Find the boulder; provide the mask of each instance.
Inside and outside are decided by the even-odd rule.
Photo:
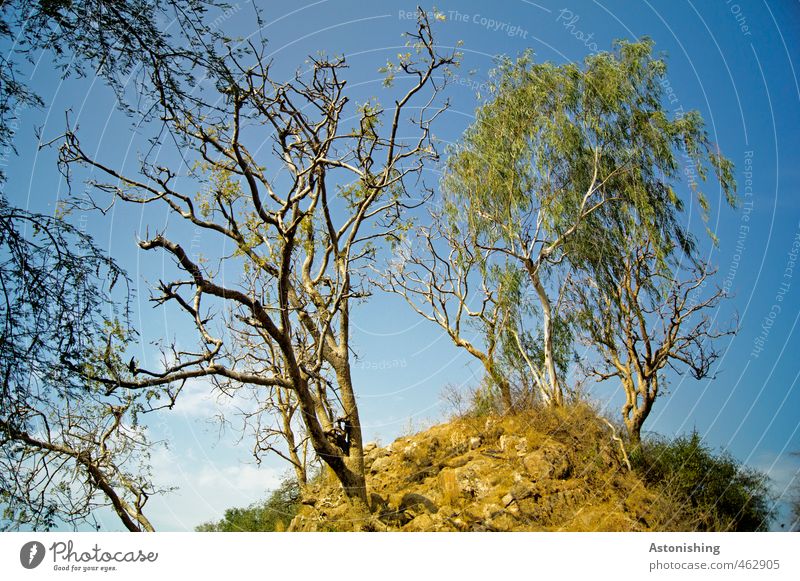
[[[434,502],[422,494],[412,493],[406,493],[403,497],[399,505],[398,509],[413,517],[423,514],[435,514],[438,512],[438,508]]]
[[[561,479],[566,478],[569,474],[571,466],[567,449],[562,445],[555,442],[548,442],[537,449],[525,455],[523,459],[523,464],[527,473],[532,480],[555,479]]]
[[[428,514],[422,514],[417,516],[407,523],[403,528],[404,531],[413,532],[426,532],[436,530],[436,525],[434,519]]]
[[[526,438],[520,436],[516,436],[504,434],[499,439],[499,444],[500,450],[508,456],[522,456],[526,454],[528,450],[528,444]]]
[[[373,461],[370,467],[370,471],[373,475],[383,471],[389,468],[392,463],[391,458],[387,456],[383,456],[378,458]]]

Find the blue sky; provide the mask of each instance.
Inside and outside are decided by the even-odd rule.
[[[464,61],[448,91],[453,106],[434,132],[445,144],[456,140],[473,118],[477,96],[498,54],[516,55],[531,47],[539,60],[578,61],[591,52],[609,49],[614,39],[650,36],[668,57],[668,102],[673,111],[699,109],[712,138],[735,164],[742,206],[736,210],[724,207],[714,187],[707,190],[713,209],[708,226],[720,240],[717,248],[707,245],[707,255],[719,269],[716,282],[734,294],[716,316],[721,323],[738,313],[740,334],[724,343],[713,381],[673,376],[668,394],[659,400],[645,428],[668,436],[697,429],[709,444],[773,475],[779,494],[797,475],[800,459],[788,455],[800,449],[800,378],[798,321],[800,314],[800,89],[796,69],[800,69],[800,4],[794,1],[623,2],[509,0],[491,3],[462,0],[435,4],[447,19],[438,25],[438,42],[446,47],[463,40]],[[380,296],[359,308],[356,316],[354,376],[367,438],[388,442],[401,434],[439,421],[447,411],[440,395],[446,384],[464,390],[478,382],[481,371],[436,328],[416,316],[397,298]],[[160,481],[181,488],[163,499],[152,499],[151,520],[161,530],[184,530],[221,515],[225,507],[250,504],[276,483],[285,466],[274,460],[254,466],[246,439],[238,442],[235,432],[220,432],[207,418],[230,401],[209,399],[207,385],[197,383],[173,413],[152,420],[151,431],[170,442],[169,450],[157,451],[153,462]],[[411,29],[416,2],[324,0],[316,2],[262,2],[275,70],[287,75],[318,49],[348,57],[351,97],[391,102],[393,91],[383,88],[378,68],[403,49],[402,31]],[[61,134],[67,107],[88,151],[95,147],[105,160],[134,166],[142,140],[129,132],[129,120],[115,111],[113,96],[98,78],[60,80],[44,53],[30,80],[49,104],[44,111],[22,111],[16,141],[20,156],[9,163],[6,193],[13,202],[37,211],[51,211],[66,189],[54,167],[54,150],[37,150],[33,129],[40,126],[45,141]],[[144,363],[156,356],[148,341],[186,331],[171,313],[151,309],[147,284],[172,268],[161,256],[137,251],[134,240],[149,226],[163,224],[163,214],[119,207],[109,216],[75,216],[128,270],[137,283],[137,323],[143,336],[138,356]],[[236,37],[256,33],[250,4],[233,2],[230,12],[217,18],[217,25]],[[592,389],[593,396],[616,416],[621,396],[613,384]],[[213,240],[179,228],[183,243],[211,251]],[[702,229],[697,209],[689,207],[685,219]],[[436,183],[436,167],[426,169],[428,183]],[[110,516],[104,525],[119,528]]]

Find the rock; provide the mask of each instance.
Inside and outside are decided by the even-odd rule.
[[[415,517],[403,527],[403,531],[416,532],[420,532],[433,531],[435,528],[435,520],[428,514],[422,514]]]
[[[511,495],[512,494],[515,500],[522,500],[534,496],[536,493],[536,488],[530,483],[525,481],[514,484],[509,491]]]
[[[499,438],[499,444],[501,451],[508,455],[514,455],[521,456],[526,454],[528,449],[527,440],[523,437],[504,434]]]
[[[456,477],[456,473],[454,469],[446,468],[439,473],[439,488],[442,494],[443,503],[449,505],[454,505],[459,497],[460,493]]]
[[[401,453],[402,458],[407,461],[410,460],[414,460],[416,456],[416,452],[418,447],[418,443],[416,441],[402,448]]]
[[[383,457],[390,456],[392,452],[386,448],[373,448],[369,452],[365,452],[365,458],[369,458],[373,460]]]
[[[483,519],[487,521],[505,512],[504,507],[498,504],[491,503],[484,506],[482,510]]]
[[[380,513],[385,510],[388,504],[386,500],[378,493],[372,492],[370,495],[370,508],[372,512]]]
[[[403,511],[413,517],[423,514],[435,514],[438,512],[438,508],[435,503],[425,496],[417,493],[406,493],[403,497],[397,510]]]
[[[533,497],[537,494],[535,487],[529,482],[522,481],[514,484],[506,495],[503,496],[502,501],[507,508],[511,503]]]
[[[392,527],[402,527],[412,519],[405,512],[398,510],[393,510],[387,507],[378,517],[381,522]]]
[[[484,481],[479,472],[480,465],[475,461],[472,466],[467,466],[455,469],[456,484],[461,495],[468,496],[474,498],[481,498],[489,489],[488,483]]]
[[[482,443],[482,438],[475,436],[477,437],[471,437],[469,440],[469,446],[470,450],[474,450],[478,448]]]
[[[513,530],[517,523],[514,517],[509,513],[505,511],[501,511],[483,522],[485,528],[492,531],[509,531]]]
[[[376,442],[370,442],[363,446],[363,451],[365,455],[369,454],[369,453],[378,448],[378,446]]]
[[[568,476],[571,468],[568,453],[565,447],[554,442],[549,442],[538,449],[526,455],[523,459],[523,464],[528,475],[534,480],[541,480],[550,478],[555,479],[562,479]]]
[[[410,441],[405,438],[399,438],[392,443],[389,447],[390,453],[399,453],[408,445]]]
[[[383,456],[374,460],[371,465],[370,470],[371,474],[376,474],[385,470],[389,467],[392,463],[391,459],[387,456]]]
[[[439,468],[434,466],[422,466],[410,473],[404,481],[408,484],[412,484],[421,482],[429,478],[434,477],[439,473]]]
[[[463,454],[469,450],[469,441],[470,437],[463,430],[459,429],[460,430],[454,430],[449,436],[449,441],[445,443],[450,456],[457,456]]]

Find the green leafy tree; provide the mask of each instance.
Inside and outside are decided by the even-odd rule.
[[[711,170],[732,198],[731,164],[719,155],[706,134],[700,114],[693,112],[674,117],[665,105],[663,82],[667,70],[663,60],[652,55],[653,42],[647,39],[637,42],[617,41],[614,51],[591,55],[579,64],[535,63],[530,52],[516,60],[502,59],[493,76],[489,100],[478,109],[476,119],[450,153],[443,182],[445,201],[454,229],[467,233],[476,252],[488,253],[487,261],[504,261],[524,274],[538,305],[543,357],[540,375],[545,399],[556,406],[563,402],[563,383],[557,368],[554,341],[559,302],[573,269],[584,268],[588,259],[606,250],[598,246],[596,234],[626,227],[651,240],[657,256],[662,258],[671,244],[688,247],[691,239],[677,218],[683,203],[673,187],[685,165],[703,180]],[[706,208],[705,198],[698,187],[694,193]]]
[[[254,504],[246,508],[231,508],[226,510],[221,521],[203,523],[194,529],[199,532],[250,532],[283,531],[298,512],[300,501],[301,486],[295,479],[285,479],[277,489],[270,494],[266,501]]]
[[[774,504],[770,494],[768,477],[756,470],[743,466],[734,458],[728,454],[715,455],[702,441],[698,433],[694,431],[689,437],[676,437],[673,441],[657,439],[645,442],[633,457],[637,470],[648,483],[658,487],[675,502],[677,511],[673,519],[673,527],[688,526],[691,530],[712,531],[766,531],[775,517]]]

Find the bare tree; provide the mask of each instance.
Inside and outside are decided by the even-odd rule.
[[[510,380],[515,368],[522,368],[522,375],[530,375],[539,397],[547,402],[549,394],[541,363],[532,349],[524,328],[526,313],[531,309],[524,292],[524,281],[519,271],[498,260],[497,254],[473,245],[465,224],[455,216],[447,217],[432,211],[430,226],[417,228],[401,245],[383,275],[382,288],[403,297],[418,314],[441,327],[457,346],[464,349],[481,363],[491,384],[498,389],[503,410],[506,414],[515,408],[515,395]]]
[[[308,70],[285,82],[274,79],[263,43],[234,48],[232,41],[219,41],[207,56],[205,73],[215,84],[205,92],[202,103],[171,102],[167,97],[160,105],[168,112],[165,127],[191,165],[186,175],[145,158],[138,176],[128,176],[86,153],[70,128],[60,151],[66,175],[79,163],[112,180],[93,187],[126,203],[144,205],[159,204],[179,218],[233,246],[232,253],[203,260],[190,256],[183,245],[161,232],[140,242],[141,249],[167,252],[183,275],[159,284],[153,300],[176,306],[193,320],[201,341],[197,350],[169,349],[168,365],[158,370],[136,368],[137,378],[128,380],[110,360],[100,374],[89,370],[89,376],[110,389],[141,389],[206,376],[268,390],[292,390],[313,451],[334,471],[350,500],[359,505],[366,505],[361,424],[351,372],[351,306],[369,293],[365,267],[376,256],[376,243],[393,237],[406,226],[403,213],[408,178],[418,174],[424,161],[435,158],[430,127],[443,109],[436,101],[443,84],[435,78],[455,62],[455,54],[437,55],[427,14],[420,10],[416,31],[408,33],[410,49],[393,68],[407,86],[388,110],[372,102],[348,108],[343,58],[310,57]],[[249,336],[248,354],[239,349],[244,332]],[[416,107],[411,123],[405,122],[404,111]],[[343,127],[347,114],[354,115],[354,127]],[[258,160],[270,143],[269,161]],[[238,283],[232,282],[231,271],[242,275]],[[272,132],[267,143],[263,139],[265,126]],[[414,138],[401,139],[415,127]],[[187,182],[201,186],[198,195]]]
[[[664,370],[668,367],[676,371],[687,371],[698,380],[710,375],[712,366],[719,354],[714,344],[715,340],[735,332],[733,328],[718,330],[714,325],[716,310],[725,295],[719,287],[709,292],[706,287],[714,272],[704,263],[689,263],[688,267],[674,266],[674,272],[657,255],[652,244],[625,246],[620,243],[615,254],[602,261],[602,270],[576,282],[571,289],[579,329],[583,336],[600,353],[600,363],[589,368],[590,373],[602,380],[618,378],[626,394],[626,401],[622,408],[622,415],[633,446],[640,446],[642,427],[656,400],[663,392]]]

